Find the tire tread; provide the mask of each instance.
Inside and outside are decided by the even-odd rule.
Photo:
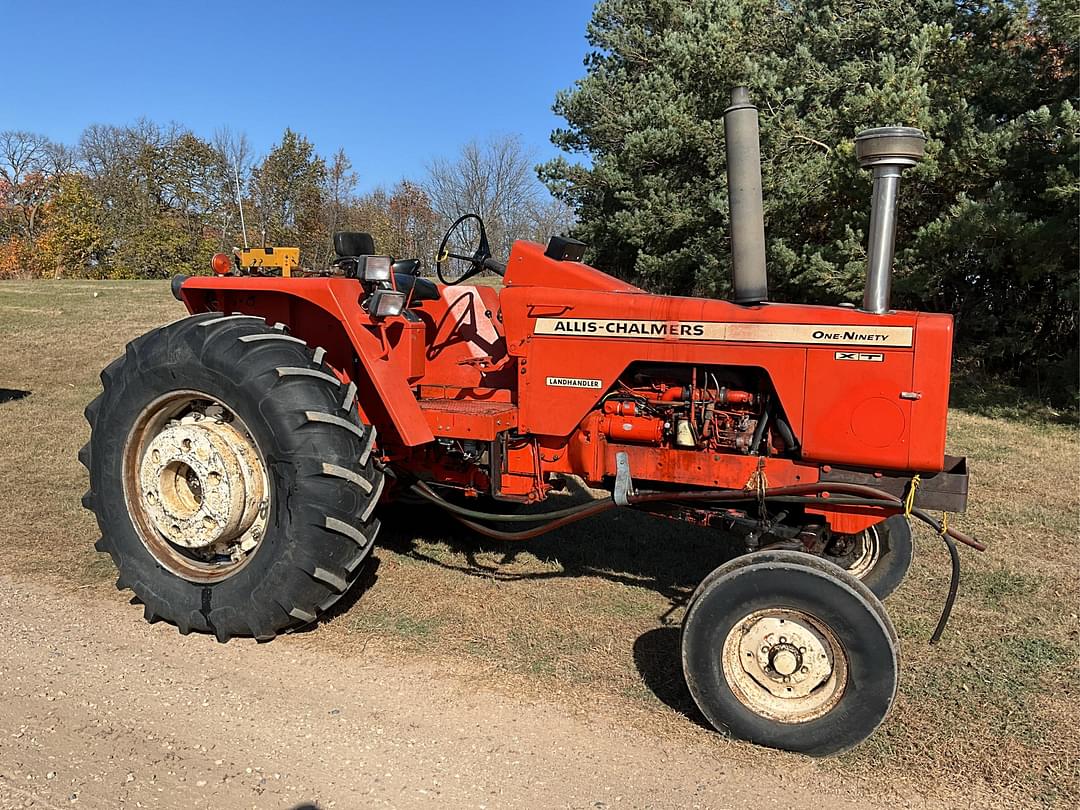
[[[154,330],[128,344],[124,354],[102,370],[103,391],[84,410],[92,439],[79,451],[79,460],[89,471],[91,483],[82,504],[97,514],[102,533],[94,548],[111,556],[118,570],[117,588],[134,590],[149,620],[169,620],[184,634],[194,631],[214,633],[221,642],[240,635],[263,640],[314,621],[362,578],[380,523],[370,517],[385,485],[384,473],[370,461],[376,429],[361,424],[356,406],[356,386],[334,376],[324,362],[326,351],[289,334],[284,325],[269,326],[262,317],[242,314],[203,313]],[[295,483],[287,498],[295,502],[279,531],[286,531],[293,554],[270,564],[268,579],[276,584],[254,587],[243,600],[233,597],[219,604],[217,587],[189,584],[199,591],[199,603],[189,598],[187,607],[157,595],[176,591],[153,585],[156,575],[187,583],[161,569],[153,574],[127,575],[128,566],[139,550],[125,547],[109,516],[117,510],[101,509],[98,444],[107,442],[112,405],[139,385],[141,364],[196,362],[232,375],[250,395],[260,413],[275,413],[276,464],[289,463]],[[287,428],[289,418],[305,429]],[[214,591],[210,601],[201,591]]]

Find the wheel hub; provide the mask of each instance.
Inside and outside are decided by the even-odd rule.
[[[802,665],[802,659],[799,651],[787,644],[775,646],[769,656],[769,667],[782,677],[789,677],[800,670]]]
[[[789,616],[776,615],[757,618],[744,624],[743,636],[740,641],[740,660],[743,671],[777,698],[803,698],[828,679],[833,670],[831,657],[825,641],[810,627]]]
[[[142,505],[151,523],[169,542],[194,551],[239,555],[254,548],[266,527],[267,513],[267,485],[258,454],[252,442],[230,423],[195,412],[165,426],[146,446],[139,464],[138,480]]]
[[[846,684],[846,658],[832,631],[808,614],[780,608],[752,613],[734,626],[725,642],[722,663],[727,680],[737,698],[757,713],[784,722],[804,722],[825,713],[838,701]]]

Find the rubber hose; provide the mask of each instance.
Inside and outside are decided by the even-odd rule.
[[[903,501],[898,497],[882,490],[864,485],[835,482],[774,487],[766,490],[766,499],[791,495],[811,495],[823,492],[848,494],[867,497],[875,501],[885,501],[888,503],[858,504],[863,505],[886,506],[903,512]],[[756,493],[747,493],[742,490],[693,490],[673,493],[663,492],[651,492],[637,494],[629,499],[631,504],[647,502],[672,501],[744,500],[756,497]],[[978,551],[985,551],[986,545],[959,531],[950,527],[947,532],[950,537]],[[920,513],[924,516],[919,519],[931,519],[923,510],[913,509],[912,514]],[[823,503],[842,503],[838,498],[821,499]],[[737,493],[740,497],[731,497],[731,493]]]
[[[753,434],[750,447],[750,452],[754,453],[758,452],[758,448],[762,441],[770,418],[770,411],[766,409]]]
[[[451,513],[454,519],[476,532],[490,538],[507,541],[522,541],[532,539],[554,529],[577,522],[587,517],[605,512],[617,507],[613,500],[606,499],[593,502],[573,514],[554,520],[532,529],[514,532],[505,532],[482,525],[459,515]]]
[[[785,444],[786,448],[789,450],[795,450],[798,446],[793,433],[788,423],[783,418],[777,417],[774,421],[775,426]]]
[[[584,504],[580,504],[560,510],[529,515],[489,513],[460,506],[444,499],[424,483],[417,481],[409,487],[410,491],[452,513],[459,516],[481,520],[488,520],[500,522],[510,522],[533,523],[570,516],[596,503],[596,501],[590,501]]]

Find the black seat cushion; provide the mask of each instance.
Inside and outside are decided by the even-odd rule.
[[[395,273],[395,283],[398,290],[406,293],[407,299],[412,301],[437,300],[440,298],[437,286],[431,281],[411,274],[401,273]]]
[[[358,232],[335,232],[333,239],[335,253],[340,257],[351,257],[375,254],[375,247],[373,238],[370,233]]]

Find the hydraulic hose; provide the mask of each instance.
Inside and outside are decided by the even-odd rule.
[[[883,490],[863,485],[837,482],[819,483],[768,488],[764,498],[768,500],[782,496],[813,495],[822,493],[852,495],[870,499],[873,503],[843,505],[863,505],[889,507],[902,512],[904,508],[902,499]],[[670,493],[666,492],[656,492],[640,493],[629,498],[630,504],[663,501],[682,502],[686,501],[739,500],[757,498],[756,493],[743,490],[701,490]],[[985,551],[986,545],[949,526],[946,531],[948,536],[978,551]],[[932,519],[924,510],[912,509],[912,514],[925,522]],[[820,498],[822,504],[842,504],[841,499],[830,497]],[[736,493],[742,497],[732,498],[730,493]]]
[[[591,500],[583,504],[579,504],[559,510],[529,515],[492,513],[470,509],[448,501],[440,496],[426,484],[420,481],[415,481],[410,488],[412,492],[459,517],[500,522],[523,523],[535,523],[575,515],[589,507],[596,506],[597,501]]]
[[[525,541],[539,536],[559,527],[571,524],[588,517],[616,508],[614,501],[605,499],[594,502],[581,508],[572,514],[548,522],[532,529],[510,532],[497,530],[458,515],[453,515],[459,522],[480,534],[490,538],[507,541]]]
[[[827,493],[861,496],[862,500],[831,498],[811,498],[812,502],[822,504],[875,506],[903,511],[903,503],[900,498],[882,490],[864,485],[843,483],[815,483],[767,489],[765,500],[781,499],[787,496],[812,496]],[[530,523],[587,517],[608,510],[595,508],[597,504],[608,504],[608,508],[613,508],[615,504],[606,500],[586,503],[551,512],[528,515],[497,514],[468,509],[445,500],[424,483],[417,481],[409,488],[415,493],[459,517],[477,520]],[[718,501],[736,501],[757,500],[757,493],[752,491],[729,489],[725,490],[696,490],[676,492],[642,492],[628,497],[630,505],[661,502]],[[985,551],[985,545],[952,527],[948,527],[945,535],[978,551]],[[940,525],[923,510],[914,508],[911,514],[928,523],[940,532]]]

